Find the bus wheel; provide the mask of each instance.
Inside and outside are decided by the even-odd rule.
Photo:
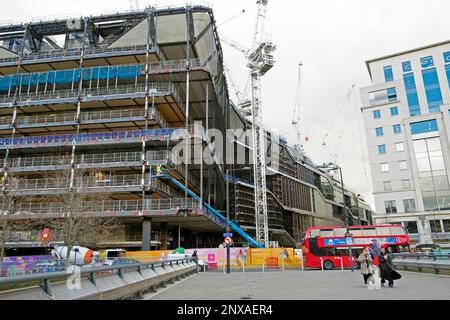
[[[328,260],[326,260],[325,262],[324,260],[323,266],[325,270],[332,270],[334,266],[333,265],[332,261]]]

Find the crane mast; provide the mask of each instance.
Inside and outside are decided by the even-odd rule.
[[[270,246],[269,239],[268,208],[267,204],[266,165],[265,138],[263,123],[261,83],[261,77],[265,75],[274,65],[274,59],[272,53],[276,48],[272,42],[263,40],[267,9],[268,0],[258,0],[257,18],[253,43],[252,51],[248,56],[248,66],[251,71],[252,103],[252,129],[253,151],[254,178],[255,192],[255,213],[256,235],[256,242],[263,244],[266,248]]]
[[[299,151],[303,152],[303,147],[301,137],[301,119],[302,105],[301,101],[302,97],[303,79],[303,64],[301,61],[298,66],[299,70],[298,75],[298,81],[294,111],[294,115],[292,123],[296,131],[297,138],[298,144],[299,142],[298,148],[300,149]]]

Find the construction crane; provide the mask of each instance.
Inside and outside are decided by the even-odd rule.
[[[257,242],[263,244],[266,248],[269,247],[269,232],[267,196],[266,172],[265,136],[263,124],[261,83],[261,78],[273,67],[275,62],[272,54],[277,47],[270,41],[263,41],[268,0],[257,0],[258,6],[257,19],[253,43],[253,51],[248,58],[249,61],[248,66],[251,71],[252,103],[252,116],[253,156],[255,188],[255,204],[256,226],[256,238]]]
[[[130,0],[130,9],[133,10],[139,10],[139,0]]]
[[[272,54],[276,48],[273,43],[264,39],[265,27],[267,16],[267,10],[268,0],[257,0],[257,17],[251,50],[247,50],[235,42],[231,40],[221,37],[223,41],[244,54],[247,60],[247,66],[250,70],[252,94],[251,104],[252,124],[253,157],[254,173],[255,201],[255,211],[256,241],[262,244],[266,247],[270,247],[269,236],[266,175],[265,134],[263,124],[261,82],[261,78],[273,67],[275,62]]]
[[[303,129],[301,126],[302,101],[303,97],[302,98],[303,80],[303,64],[301,61],[298,66],[299,67],[298,78],[298,82],[296,96],[295,101],[294,114],[292,122],[292,124],[296,132],[298,145],[294,146],[299,152],[303,153],[303,146],[301,138],[301,130]]]

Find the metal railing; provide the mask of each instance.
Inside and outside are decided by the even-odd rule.
[[[75,158],[75,164],[78,164],[79,166],[95,164],[116,163],[142,162],[142,152],[136,152],[122,152],[110,153],[88,154],[78,154]],[[66,165],[66,166],[70,165],[70,158],[66,155],[44,155],[42,156],[38,156],[14,158],[10,158],[10,167],[13,168],[39,167],[48,166]],[[166,164],[167,163],[173,163],[172,153],[167,150],[155,150],[146,152],[146,157],[148,162],[153,162]],[[0,165],[3,166],[4,159],[0,159]]]
[[[168,199],[149,199],[143,200],[115,200],[93,201],[84,201],[82,204],[82,214],[97,214],[137,212],[142,213],[142,211],[158,212],[163,211],[174,211],[166,214],[178,214],[178,210],[202,210],[202,204],[191,198],[170,198]],[[62,216],[67,213],[67,206],[61,203],[55,202],[20,202],[15,204],[10,218],[14,218],[14,215],[49,215]],[[0,201],[0,207],[3,205]]]
[[[0,292],[1,299],[24,299],[25,295],[27,300],[32,297],[35,299],[56,300],[61,299],[67,300],[78,299],[118,299],[142,294],[142,292],[166,283],[197,272],[198,266],[192,258],[184,258],[146,263],[120,264],[116,266],[83,267],[78,269],[72,267],[66,271],[50,272],[0,278],[0,286],[29,283],[30,287],[12,291]],[[80,280],[80,286],[79,290],[71,290],[66,281],[62,281],[74,276],[79,276]],[[108,291],[98,285],[101,283],[108,283]],[[41,287],[31,287],[36,282],[41,282]],[[130,274],[133,280],[129,282],[127,276]],[[100,273],[102,277],[97,277]]]
[[[96,133],[70,134],[54,136],[39,136],[10,138],[4,138],[0,139],[0,149],[10,145],[22,145],[20,146],[32,145],[34,148],[36,144],[61,144],[66,145],[75,141],[82,143],[87,143],[90,141],[116,141],[123,139],[134,139],[138,138],[149,139],[155,139],[161,141],[165,141],[169,139],[178,140],[186,134],[185,128],[164,128],[160,129],[139,130],[125,131],[102,132]],[[201,132],[202,127],[196,124],[189,126],[188,134],[193,134],[197,138],[201,137],[196,133]]]
[[[91,88],[84,88],[81,93],[81,99],[88,99],[94,97],[101,97],[119,95],[145,94],[145,84],[140,83],[136,85],[122,85],[105,87]],[[25,102],[47,100],[58,99],[78,99],[78,90],[74,89],[57,90],[39,91],[31,91],[27,93],[19,93],[16,99],[20,102]],[[148,84],[148,92],[150,97],[155,96],[168,95],[172,95],[175,101],[180,102],[179,92],[173,83],[161,82],[153,82]],[[13,91],[6,95],[0,95],[0,103],[12,103],[14,98]]]
[[[401,268],[405,270],[409,270],[421,272],[427,272],[431,271],[437,274],[443,272],[450,272],[450,253],[401,253],[392,255],[393,259],[392,260],[393,265],[397,268]]]
[[[32,53],[24,54],[23,58],[23,62],[39,61],[46,60],[66,60],[72,58],[80,58],[81,54],[81,48],[73,48],[69,49],[59,49],[53,50],[43,51],[36,53]],[[113,48],[89,48],[85,49],[84,55],[85,59],[94,58],[101,55],[110,54],[130,52],[145,51],[146,49],[146,45],[136,45],[132,46]],[[20,57],[12,57],[4,58],[0,59],[0,65],[18,61]],[[158,52],[157,48],[153,45],[150,49],[151,51]]]

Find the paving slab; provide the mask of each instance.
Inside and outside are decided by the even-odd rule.
[[[153,295],[152,300],[369,300],[430,300],[450,300],[450,276],[407,272],[401,272],[403,278],[395,282],[395,288],[383,287],[379,290],[370,290],[364,286],[362,276],[359,272],[343,271],[287,271],[285,272],[265,272],[233,273],[229,275],[222,273],[200,273],[159,294]]]

